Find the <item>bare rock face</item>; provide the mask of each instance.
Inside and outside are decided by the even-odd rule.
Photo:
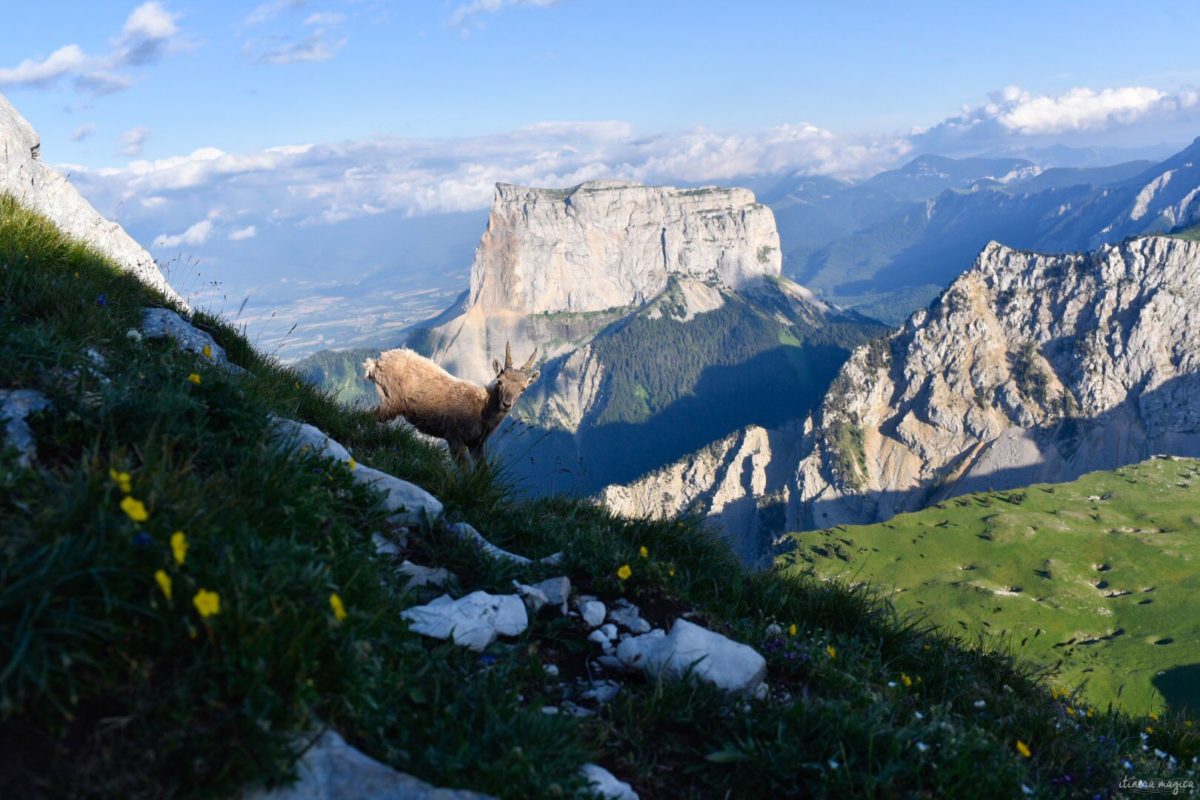
[[[431,331],[430,351],[433,358],[454,374],[481,382],[492,379],[491,360],[510,340],[518,357],[543,344],[543,357],[566,353],[621,313],[650,301],[673,279],[742,291],[780,274],[781,252],[773,214],[746,189],[652,187],[621,181],[591,181],[563,191],[498,184],[487,229],[478,246],[472,266],[470,291],[459,314]],[[720,301],[718,292],[694,288],[696,310]],[[556,342],[546,353],[545,343]]]
[[[803,509],[802,528],[877,521],[964,492],[1015,487],[1039,481],[1067,481],[1089,471],[1114,468],[1155,454],[1200,455],[1200,243],[1165,237],[1146,237],[1100,248],[1090,254],[1040,255],[988,244],[975,263],[926,310],[919,311],[892,337],[859,348],[842,369],[809,431],[806,454],[795,473],[794,492]]]
[[[168,284],[151,256],[117,224],[104,219],[63,176],[41,161],[40,140],[32,127],[4,97],[0,94],[0,193],[12,194],[22,205],[46,216],[67,234],[107,256],[119,266],[182,305],[187,305]]]
[[[594,181],[561,191],[498,184],[487,230],[478,247],[472,270],[470,303],[487,311],[507,310],[523,314],[563,311],[582,312],[642,304],[662,291],[670,275],[709,279],[737,290],[781,269],[781,254],[773,214],[746,189],[649,187],[622,181]]]

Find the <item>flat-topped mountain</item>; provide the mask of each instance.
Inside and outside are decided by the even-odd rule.
[[[780,272],[782,254],[773,216],[747,189],[710,187],[697,189],[646,186],[624,181],[591,181],[566,190],[538,189],[498,183],[487,229],[480,241],[472,267],[469,305],[490,312],[505,310],[528,314],[564,311],[586,312],[645,303],[664,289],[670,276],[713,281],[737,290]]]

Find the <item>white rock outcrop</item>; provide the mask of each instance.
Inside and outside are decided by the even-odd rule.
[[[747,189],[710,187],[697,189],[646,186],[624,181],[593,181],[560,191],[498,184],[487,229],[477,248],[472,266],[470,291],[460,313],[433,330],[433,358],[457,376],[483,382],[491,379],[491,356],[503,352],[507,340],[519,356],[555,337],[561,343],[543,356],[561,353],[604,321],[604,311],[645,304],[661,292],[672,278],[692,281],[689,304],[699,310],[720,305],[721,297],[704,283],[741,291],[781,272],[781,250],[773,213]],[[557,328],[545,316],[560,313],[572,316]]]
[[[516,636],[524,632],[528,626],[528,617],[525,605],[518,595],[493,595],[480,590],[455,600],[448,595],[443,595],[427,604],[410,608],[401,612],[401,616],[411,622],[411,629],[420,634],[440,639],[450,639],[456,644],[478,651],[483,650],[499,636]]]
[[[796,471],[792,498],[803,510],[800,528],[816,528],[876,521],[966,492],[1071,480],[1086,472],[1137,462],[1157,453],[1200,457],[1200,243],[1153,235],[1103,247],[1089,254],[1041,255],[989,243],[970,270],[957,279],[929,309],[917,312],[890,338],[858,349],[844,366],[807,435],[807,452]]]
[[[298,778],[292,785],[271,790],[261,789],[245,793],[242,800],[361,800],[366,797],[375,800],[488,800],[490,796],[469,791],[438,788],[372,759],[348,744],[335,731],[326,730],[304,754],[297,766]]]
[[[186,302],[169,286],[151,255],[117,224],[103,218],[66,178],[41,160],[40,140],[33,128],[0,93],[0,193],[11,194],[24,206],[47,217],[65,233],[100,252],[147,284],[184,306]]]
[[[609,771],[595,764],[585,764],[581,771],[586,779],[592,792],[605,800],[639,800],[639,796],[628,783],[621,781]]]
[[[209,333],[198,328],[174,311],[164,308],[144,308],[142,312],[140,331],[146,339],[170,338],[182,349],[203,356],[219,367],[241,374],[245,372],[244,368],[230,362],[224,350]]]
[[[48,398],[39,391],[24,389],[0,390],[0,434],[0,449],[11,447],[17,451],[16,464],[21,467],[29,467],[36,457],[36,444],[33,433],[26,419],[30,414],[49,408],[51,404]]]
[[[626,639],[617,647],[616,656],[626,666],[640,669],[650,676],[660,676],[678,679],[688,674],[732,693],[752,694],[766,677],[766,660],[750,646],[736,642],[722,635],[683,619],[678,619],[668,635],[659,630],[644,635]]]

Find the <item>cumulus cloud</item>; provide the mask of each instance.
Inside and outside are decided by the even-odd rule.
[[[1035,95],[1014,85],[990,94],[984,104],[968,107],[931,128],[915,131],[912,138],[916,145],[930,150],[952,152],[956,149],[993,146],[1015,139],[1020,141],[1071,134],[1103,132],[1200,113],[1200,94],[1189,88],[1172,93],[1149,87],[1118,87],[1096,90],[1086,87],[1076,87],[1056,95]]]
[[[96,126],[91,123],[87,123],[78,127],[70,136],[70,141],[75,142],[83,141],[96,133]]]
[[[456,27],[462,29],[474,18],[481,14],[488,13],[495,13],[507,8],[523,6],[528,7],[548,7],[556,5],[560,0],[472,0],[472,2],[461,4],[454,9],[446,23],[451,27]]]
[[[113,38],[111,51],[103,55],[89,55],[76,44],[69,44],[59,48],[42,60],[24,59],[16,67],[0,68],[0,87],[53,88],[62,80],[72,79],[77,89],[97,94],[105,94],[128,88],[134,81],[133,76],[123,70],[152,63],[168,53],[187,48],[188,44],[181,36],[176,21],[179,15],[170,13],[157,1],[140,4],[127,18],[118,37]]]
[[[245,227],[235,229],[230,232],[228,237],[230,241],[241,241],[253,238],[257,235],[257,226],[252,224]]]
[[[143,150],[145,142],[150,133],[150,129],[145,126],[138,126],[124,132],[120,137],[121,153],[126,156],[135,157],[140,156]]]
[[[174,235],[161,234],[154,239],[153,246],[161,248],[173,248],[182,245],[189,245],[194,246],[202,244],[208,240],[212,233],[214,225],[211,219],[204,219],[192,225],[181,233]]]

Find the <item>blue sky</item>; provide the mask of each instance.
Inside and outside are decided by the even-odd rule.
[[[659,134],[705,128],[736,133],[806,122],[842,134],[900,132],[937,123],[963,106],[985,103],[988,93],[1014,85],[1036,95],[1057,95],[1074,88],[1148,87],[1169,93],[1200,84],[1200,62],[1191,56],[1200,24],[1200,4],[1162,2],[1136,12],[1129,3],[1040,2],[978,3],[622,2],[618,0],[566,0],[556,3],[386,2],[382,0],[244,3],[165,0],[158,6],[178,30],[154,62],[122,69],[131,86],[102,96],[77,89],[70,75],[36,87],[0,80],[3,90],[39,130],[53,160],[95,167],[123,164],[121,133],[144,127],[143,157],[160,158],[208,147],[244,153],[282,144],[365,139],[376,136],[463,137],[514,130],[543,121],[623,120],[638,134]],[[136,3],[59,0],[50,5],[20,4],[7,11],[0,69],[43,60],[70,43],[97,57],[111,51]]]
[[[42,158],[62,169],[103,214],[118,220],[160,260],[199,265],[202,283],[239,298],[252,294],[265,314],[280,308],[283,296],[309,301],[296,282],[364,281],[402,268],[450,291],[452,265],[466,266],[496,182],[566,187],[596,177],[660,183],[737,183],[764,176],[819,174],[857,180],[926,152],[948,155],[1022,154],[1049,166],[1056,146],[1103,149],[1102,160],[1166,154],[1200,135],[1200,60],[1195,57],[1200,3],[1030,2],[683,2],[663,0],[274,0],[241,3],[192,0],[57,0],[7,7],[0,45],[0,89],[42,136]],[[353,260],[312,246],[341,237],[327,226],[351,226],[363,245]],[[398,221],[440,214],[436,237]]]

